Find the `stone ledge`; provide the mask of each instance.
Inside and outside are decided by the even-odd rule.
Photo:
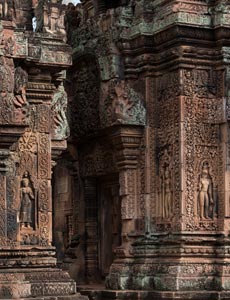
[[[76,295],[64,296],[51,296],[45,297],[41,296],[43,297],[29,298],[17,298],[17,300],[88,300],[88,297],[80,295],[81,294],[74,294]],[[6,300],[13,300],[11,299],[3,299]],[[3,300],[2,298],[1,300]]]
[[[70,277],[68,273],[57,268],[37,268],[33,269],[11,269],[5,270],[0,276],[0,300],[7,300],[11,299],[26,300],[30,299],[39,300],[87,300],[87,297],[83,296],[76,292],[76,284]]]
[[[230,300],[230,292],[218,291],[198,291],[200,292],[192,291],[175,292],[171,291],[167,292],[153,291],[144,291],[126,290],[122,291],[104,290],[95,289],[95,290],[89,288],[77,287],[77,289],[81,294],[89,297],[89,300],[108,300],[112,299],[121,300]]]

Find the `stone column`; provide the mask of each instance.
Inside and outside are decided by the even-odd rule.
[[[124,126],[115,126],[110,136],[115,151],[116,161],[119,172],[119,177],[121,204],[122,232],[121,231],[122,239],[122,245],[115,249],[116,259],[110,269],[110,273],[107,279],[107,287],[118,289],[127,289],[130,285],[130,275],[131,269],[129,268],[129,264],[132,259],[132,242],[135,240],[137,232],[136,227],[138,216],[137,212],[138,206],[138,168],[137,168],[140,151],[141,138],[143,137],[143,126]],[[124,267],[125,263],[125,272],[121,271]]]

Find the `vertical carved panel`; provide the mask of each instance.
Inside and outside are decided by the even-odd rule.
[[[37,111],[38,121],[37,119],[38,127],[38,131],[42,133],[49,133],[50,131],[50,110],[49,105],[42,104],[37,107]]]
[[[133,219],[135,216],[136,194],[136,177],[137,175],[136,170],[129,169],[131,170],[125,170],[120,172],[120,195],[122,200],[121,201],[121,213],[122,219]]]
[[[5,176],[1,175],[0,176],[0,241],[4,241],[7,237],[7,231],[6,233],[7,227],[6,228],[7,223],[7,217],[6,213],[7,213],[6,207],[6,203],[5,186]]]
[[[38,199],[38,207],[39,211],[50,211],[51,209],[51,205],[49,197],[49,193],[48,182],[47,180],[42,180],[39,182]]]
[[[179,110],[180,112],[179,99],[180,91],[179,72],[177,71],[165,74],[158,78],[157,83],[157,94],[156,103],[157,117],[155,114],[155,122],[156,134],[154,138],[157,142],[157,150],[156,157],[157,161],[156,180],[157,191],[155,208],[156,222],[156,226],[157,230],[171,230],[178,220],[181,213],[180,210],[180,184],[181,186],[180,177],[180,169],[179,144],[180,128],[179,124],[180,118]]]
[[[185,226],[186,230],[215,230],[218,228],[217,215],[224,215],[223,204],[224,200],[223,169],[223,156],[222,147],[220,143],[220,129],[219,124],[223,122],[224,118],[222,91],[222,71],[204,70],[200,70],[184,70],[183,76],[184,80],[184,130],[185,136],[184,141],[185,153],[184,151],[185,171],[185,191],[184,195],[186,220]],[[203,210],[208,210],[209,212],[203,213]]]
[[[38,178],[41,179],[46,179],[51,178],[50,169],[50,161],[51,159],[49,151],[50,147],[50,138],[48,134],[42,133],[40,134],[39,134],[38,153]]]
[[[75,66],[74,75],[72,79],[71,79],[74,84],[72,88],[73,100],[72,98],[70,104],[71,110],[71,134],[74,136],[81,136],[85,134],[89,134],[99,129],[100,128],[99,107],[99,100],[100,88],[99,73],[95,59],[88,57],[82,60],[81,60],[79,64]]]

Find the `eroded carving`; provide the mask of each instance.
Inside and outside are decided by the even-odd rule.
[[[52,125],[53,133],[53,138],[57,140],[63,140],[67,138],[69,134],[69,127],[66,114],[67,108],[67,95],[63,86],[64,85],[59,85],[59,86],[54,94],[52,102],[52,115],[53,121]]]
[[[146,121],[146,113],[141,96],[124,81],[114,81],[110,83],[109,87],[105,87],[103,93],[105,95],[105,99],[103,104],[101,104],[101,113],[100,113],[102,125],[106,127],[116,124],[126,124],[145,125]]]
[[[35,31],[56,34],[62,35],[60,36],[65,37],[65,29],[64,22],[65,10],[65,6],[62,6],[60,1],[52,0],[51,1],[45,0],[41,0],[43,1],[39,1],[35,8],[36,26]]]

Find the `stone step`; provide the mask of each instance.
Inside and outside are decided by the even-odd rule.
[[[28,298],[17,298],[11,299],[13,298],[7,299],[7,298],[3,300],[15,300],[13,299],[18,300],[88,300],[88,297],[80,295],[81,294],[75,294],[73,295],[57,296],[48,296],[48,297],[46,296],[31,298],[32,297]],[[1,297],[0,300],[2,300]]]
[[[172,291],[163,292],[159,291],[152,291],[130,290],[123,290],[125,291],[117,290],[109,290],[103,289],[103,290],[87,288],[77,287],[77,290],[83,295],[87,296],[91,300],[230,300],[230,291],[201,291],[197,292],[191,291],[187,291],[182,292]]]
[[[42,269],[34,268],[36,269],[24,269],[26,270],[18,269],[4,270],[0,275],[0,300],[14,299],[23,300],[31,299],[36,300],[78,300],[89,299],[83,296],[76,292],[76,284],[70,277],[68,273],[57,268],[53,269],[46,268]]]

